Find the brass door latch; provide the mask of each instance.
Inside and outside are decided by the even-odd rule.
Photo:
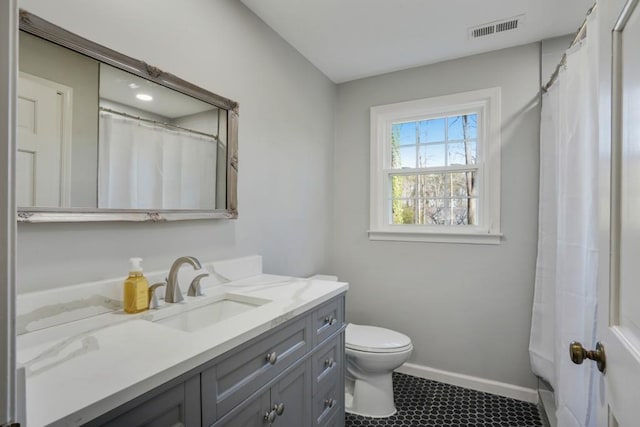
[[[596,345],[596,350],[586,350],[581,343],[575,341],[570,343],[569,351],[571,360],[576,364],[581,364],[586,359],[596,361],[598,369],[600,372],[604,373],[606,368],[606,361],[605,350],[603,344],[599,342]]]

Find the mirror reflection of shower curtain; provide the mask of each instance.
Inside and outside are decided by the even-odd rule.
[[[199,135],[184,131],[174,130],[129,118],[104,112],[100,113],[98,208],[137,209],[215,209],[216,163],[217,144],[214,138]]]
[[[595,348],[598,259],[598,58],[597,31],[593,31],[594,37],[588,37],[567,52],[566,66],[562,68],[556,81],[542,98],[540,162],[539,234],[533,310],[529,350],[533,372],[551,384],[554,389],[559,427],[596,427],[594,393],[599,375],[594,364],[575,365],[570,361],[568,349],[571,341],[580,341],[585,347]],[[597,10],[588,17],[587,28],[597,28]]]

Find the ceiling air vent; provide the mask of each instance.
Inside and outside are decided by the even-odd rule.
[[[499,33],[515,30],[522,27],[524,15],[520,15],[515,17],[505,19],[469,28],[468,34],[470,39],[474,39],[493,35]]]
[[[488,25],[490,26],[479,27],[481,28],[476,28],[472,30],[472,37],[475,38],[486,36],[493,34],[494,34],[495,30],[495,25]]]

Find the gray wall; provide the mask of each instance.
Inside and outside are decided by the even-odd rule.
[[[19,6],[85,37],[159,67],[209,90],[238,101],[240,106],[239,151],[239,220],[198,221],[158,224],[139,224],[125,223],[20,225],[18,229],[18,285],[20,293],[127,274],[127,257],[142,256],[146,270],[167,268],[176,256],[190,254],[205,260],[257,253],[264,256],[266,272],[303,275],[327,269],[333,198],[331,194],[336,86],[237,0],[191,0],[187,2],[160,2],[152,0],[88,2],[80,0],[61,0],[57,1],[23,0]]]
[[[406,333],[412,338],[415,349],[410,362],[438,369],[485,378],[526,387],[535,387],[536,383],[529,364],[528,347],[537,241],[537,231],[540,52],[538,43],[339,84],[336,125],[334,205],[334,236],[331,271],[351,284],[347,299],[348,321],[384,326]],[[502,157],[501,210],[504,239],[498,246],[482,245],[369,241],[367,235],[369,220],[369,110],[371,106],[449,94],[497,86],[502,87]]]
[[[71,207],[95,207],[97,199],[98,135],[98,103],[99,69],[98,62],[83,55],[71,51],[28,34],[20,32],[19,41],[19,70],[67,86],[73,89],[72,127],[71,196]]]
[[[172,120],[171,123],[185,128],[207,133],[214,135],[218,135],[218,119],[219,109],[214,109],[194,114],[183,116]]]
[[[193,0],[176,7],[173,3],[148,0],[99,2],[22,0],[20,6],[79,34],[165,69],[205,88],[240,102],[240,146],[239,219],[235,221],[199,221],[164,224],[130,224],[126,223],[19,225],[18,284],[22,292],[126,274],[128,256],[144,256],[146,270],[166,268],[177,255],[191,254],[207,260],[256,253],[264,255],[266,272],[302,275],[318,272],[333,272],[351,283],[347,308],[350,321],[380,325],[408,333],[416,346],[411,362],[435,368],[535,388],[527,354],[536,255],[540,60],[540,44],[530,45],[364,79],[335,86],[236,0]],[[369,205],[369,110],[370,106],[495,86],[502,86],[502,228],[505,240],[498,246],[368,241],[367,237]]]

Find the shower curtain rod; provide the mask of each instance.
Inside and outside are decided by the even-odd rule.
[[[179,130],[184,131],[195,134],[212,138],[216,141],[219,141],[218,137],[214,135],[189,129],[174,125],[145,118],[103,107],[99,107],[99,110],[113,114],[114,114],[144,122],[150,123],[162,126],[171,130]]]
[[[588,17],[591,13],[597,9],[597,2],[587,12],[587,17],[582,24],[578,30],[576,35],[569,46],[569,49],[582,40],[586,37],[587,31],[587,21]],[[556,80],[562,67],[566,64],[566,53],[564,53],[559,63],[556,67],[548,82],[542,87],[542,91],[546,93]]]

